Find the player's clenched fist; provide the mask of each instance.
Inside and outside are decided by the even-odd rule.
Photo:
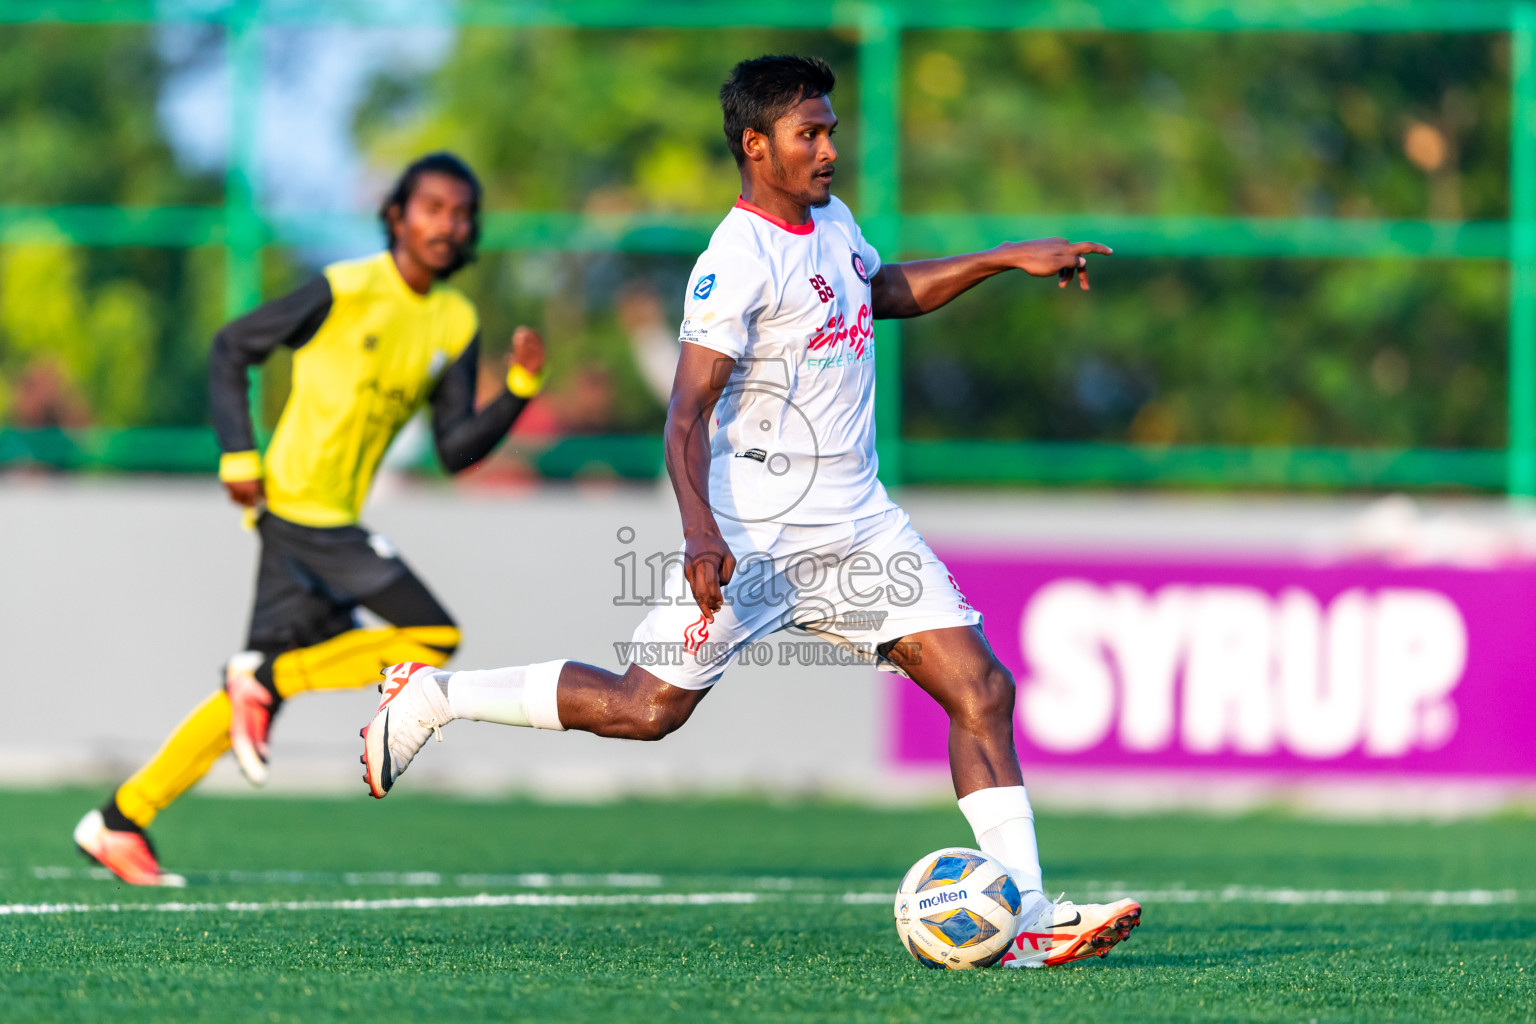
[[[517,398],[525,400],[535,397],[542,389],[544,381],[545,347],[541,336],[531,328],[524,326],[517,326],[512,337],[510,350],[506,357],[507,388]]]
[[[542,373],[545,360],[545,347],[541,336],[534,330],[526,326],[518,326],[512,335],[511,361],[523,367],[529,373],[537,377]]]
[[[685,530],[684,559],[684,573],[697,603],[707,621],[714,622],[714,613],[724,605],[722,589],[732,578],[736,564],[734,556],[717,529],[703,528],[694,531]]]
[[[1014,266],[1033,276],[1045,277],[1054,274],[1059,277],[1062,288],[1075,276],[1080,274],[1080,286],[1086,291],[1089,287],[1086,256],[1090,254],[1111,255],[1113,250],[1097,242],[1070,242],[1062,238],[1047,238],[1030,241],[1004,244],[1001,248]]]
[[[253,508],[265,501],[264,485],[260,478],[248,480],[225,481],[224,485],[232,501],[247,508]]]

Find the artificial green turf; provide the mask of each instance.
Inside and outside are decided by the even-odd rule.
[[[761,892],[771,901],[751,905],[153,912],[0,917],[0,1020],[156,1021],[701,1020],[1063,1021],[1104,1019],[1202,1021],[1534,1020],[1536,1007],[1536,822],[1518,818],[1451,824],[1342,825],[1263,815],[1230,820],[1167,816],[1133,819],[1042,815],[1039,826],[1048,884],[1069,891],[1094,883],[1122,882],[1133,891],[1234,885],[1356,890],[1520,890],[1518,902],[1486,906],[1340,905],[1148,901],[1142,927],[1107,959],[1049,971],[930,972],[919,967],[897,944],[887,904],[843,904],[840,893],[889,891],[916,856],[939,846],[972,842],[954,806],[917,811],[754,803],[640,802],[581,807],[394,796],[388,800],[187,797],[154,830],[167,867],[187,871],[187,890],[135,890],[74,871],[68,830],[99,793],[0,793],[0,903],[128,903],[320,900],[526,892],[526,880],[460,878],[464,874],[633,872],[662,876],[635,880],[568,879],[536,892]],[[345,876],[380,872],[434,872],[416,879]],[[230,877],[229,872],[296,871],[293,877]],[[72,867],[59,878],[37,868]]]

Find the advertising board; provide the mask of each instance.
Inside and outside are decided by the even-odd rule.
[[[1144,560],[1072,560],[940,551],[970,603],[983,613],[988,638],[1017,681],[1016,738],[1024,765],[1365,774],[1392,773],[1519,778],[1536,775],[1536,566],[1492,569],[1402,568],[1371,562]],[[896,767],[935,767],[946,762],[947,720],[936,704],[907,680],[894,681],[892,753]]]

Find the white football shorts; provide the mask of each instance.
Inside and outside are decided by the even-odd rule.
[[[768,653],[781,657],[787,641],[823,638],[886,671],[900,671],[876,652],[881,645],[924,630],[980,624],[982,616],[969,605],[950,574],[913,527],[906,512],[898,507],[844,523],[815,525],[721,522],[722,534],[738,560],[735,575],[723,591],[724,604],[711,623],[704,618],[683,575],[681,555],[669,560],[660,599],[633,633],[628,659],[670,684],[690,690],[712,686],[745,650],[759,664]],[[781,630],[790,631],[774,649],[758,642]]]

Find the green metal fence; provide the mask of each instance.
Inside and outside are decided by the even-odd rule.
[[[444,6],[376,0],[0,0],[0,23],[195,23],[220,26],[227,36],[233,84],[232,145],[222,208],[0,207],[0,242],[21,240],[39,226],[86,246],[219,246],[226,255],[226,311],[235,316],[261,301],[261,253],[266,244],[305,245],[356,237],[360,217],[284,218],[259,208],[256,127],[261,74],[261,33],[265,27],[465,25],[655,28],[765,27],[843,30],[857,34],[861,134],[860,219],[867,236],[888,256],[984,248],[1002,239],[1056,234],[1111,239],[1119,256],[1341,257],[1505,260],[1509,268],[1508,441],[1505,450],[1403,450],[1372,448],[1263,448],[906,440],[901,437],[901,329],[895,321],[878,324],[878,427],[883,476],[890,483],[1023,482],[1358,487],[1466,487],[1504,490],[1520,499],[1536,496],[1536,0],[1430,0],[1391,3],[1105,0],[1099,3],[935,0],[759,0],[753,5],[705,0],[466,0]],[[1093,216],[903,215],[900,191],[900,73],[904,30],[958,29],[1103,31],[1508,32],[1512,42],[1509,222]],[[482,249],[696,253],[705,245],[716,218],[492,211],[486,219]],[[0,431],[0,466],[31,462],[77,467],[203,471],[212,468],[217,452],[206,429],[104,431]],[[625,475],[653,475],[661,463],[657,438],[589,438],[566,441],[540,457],[541,467],[556,476],[599,459]]]

